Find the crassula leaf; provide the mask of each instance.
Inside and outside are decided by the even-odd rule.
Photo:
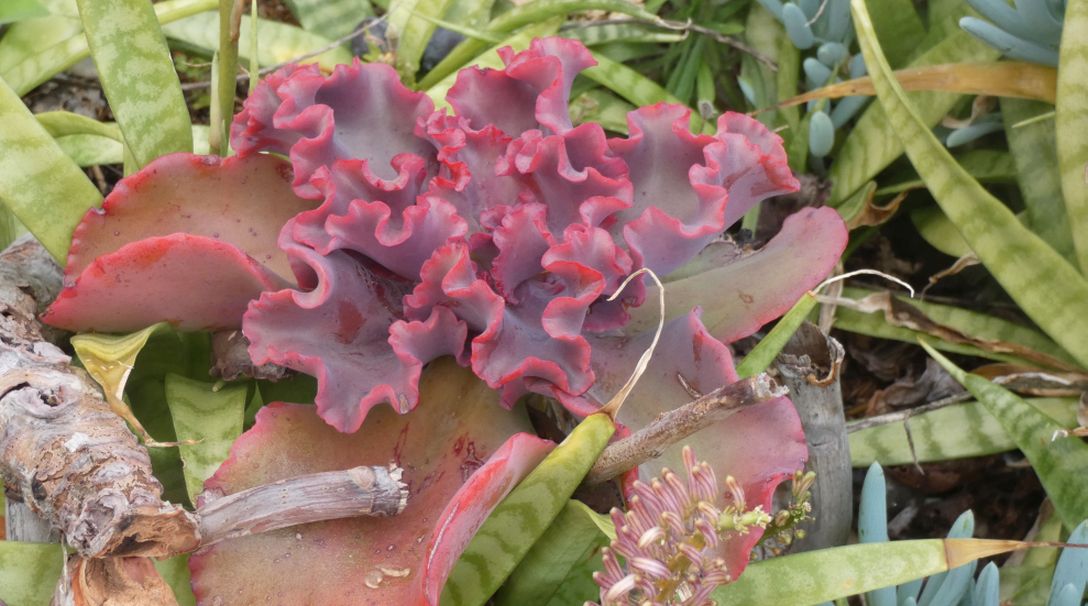
[[[385,406],[372,411],[358,434],[341,434],[321,420],[310,405],[268,404],[258,414],[256,424],[236,441],[227,460],[204,486],[209,495],[223,495],[296,475],[368,465],[396,464],[402,466],[409,493],[407,508],[393,519],[357,518],[311,524],[218,543],[190,557],[194,591],[200,604],[249,605],[272,599],[285,604],[437,604],[438,594],[456,558],[496,503],[549,452],[552,443],[521,432],[529,428],[525,414],[496,414],[495,394],[469,373],[450,362],[432,366],[421,383],[422,411],[402,416]]]

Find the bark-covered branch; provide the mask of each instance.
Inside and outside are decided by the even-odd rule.
[[[741,409],[768,401],[786,394],[786,390],[778,385],[767,375],[763,374],[754,377],[741,380],[701,396],[689,403],[661,415],[648,425],[635,433],[608,446],[586,477],[585,484],[597,484],[614,478],[648,460],[659,457],[670,446]]]

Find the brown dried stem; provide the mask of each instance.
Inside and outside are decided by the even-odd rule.
[[[648,460],[661,456],[666,449],[702,429],[722,420],[736,411],[786,395],[786,390],[777,384],[765,373],[755,377],[744,379],[710,392],[678,408],[661,415],[651,423],[630,436],[608,446],[589,473],[584,483],[591,486],[614,478]]]
[[[204,502],[197,510],[202,547],[219,541],[311,522],[359,516],[392,516],[402,512],[407,503],[408,491],[401,479],[402,470],[398,467],[362,466],[346,470],[311,474],[283,480],[225,496],[218,496],[205,492],[201,497]]]

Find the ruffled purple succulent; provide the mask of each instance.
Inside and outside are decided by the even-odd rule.
[[[503,69],[463,69],[447,97],[449,109],[436,109],[428,96],[405,88],[388,65],[355,63],[323,76],[316,66],[289,66],[269,76],[255,89],[231,128],[237,157],[222,161],[180,154],[158,160],[130,178],[80,225],[66,272],[66,288],[45,319],[66,329],[124,331],[165,320],[187,329],[243,328],[255,364],[280,364],[318,377],[317,414],[340,432],[368,431],[370,409],[386,402],[401,415],[417,407],[423,366],[448,355],[496,390],[507,408],[527,392],[554,397],[578,416],[592,413],[619,388],[652,338],[657,319],[640,282],[613,303],[605,300],[633,271],[647,267],[666,279],[668,318],[656,355],[617,420],[635,429],[692,397],[736,380],[729,344],[775,319],[830,272],[846,242],[846,230],[834,209],[805,209],[786,220],[781,232],[760,250],[738,248],[721,240],[724,232],[760,200],[797,189],[779,138],[740,113],[723,114],[713,135],[691,133],[689,109],[665,103],[638,109],[628,114],[629,136],[610,139],[598,124],[571,124],[567,103],[574,77],[595,62],[579,41],[536,39],[525,52],[502,49]],[[807,454],[799,421],[790,400],[781,398],[737,413],[688,440],[719,474],[735,476],[750,505],[768,508],[774,487],[802,466]],[[723,538],[719,551],[734,575],[740,573],[759,532]],[[676,469],[682,464],[678,447],[662,458]]]

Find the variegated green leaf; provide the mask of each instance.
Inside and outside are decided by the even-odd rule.
[[[234,110],[237,88],[238,56],[241,37],[235,37],[231,25],[231,20],[237,0],[219,0],[218,17],[218,42],[213,58],[210,115],[210,143],[214,154],[227,156],[229,151],[229,129]]]
[[[304,55],[328,47],[330,43],[328,39],[291,25],[261,19],[258,26],[259,31],[258,64],[263,67],[294,61],[318,63],[324,71],[329,71],[337,65],[352,62],[351,52],[342,47],[336,47],[317,56],[301,59]],[[167,37],[210,55],[218,48],[218,15],[213,12],[204,12],[167,25],[163,29]],[[244,15],[241,22],[240,39],[248,40],[251,34],[249,15]],[[251,59],[248,45],[243,45],[239,50],[240,59],[247,62]]]
[[[0,39],[0,74],[4,74],[12,67],[81,32],[82,28],[77,15],[53,14],[47,16],[17,23],[8,27]]]
[[[0,602],[16,606],[46,606],[50,604],[53,592],[59,580],[64,559],[64,548],[59,544],[43,544],[8,541],[0,541]]]
[[[608,414],[596,413],[585,418],[492,512],[473,538],[452,570],[441,597],[441,606],[482,606],[498,589],[538,539],[546,532],[597,459],[616,429]]]
[[[0,80],[0,150],[0,200],[39,240],[60,263],[66,259],[72,232],[87,210],[100,204],[102,197],[98,190],[34,117],[16,93]]]
[[[973,177],[981,182],[998,183],[1014,182],[1018,172],[1012,154],[1001,150],[975,149],[955,156],[956,161]],[[923,180],[916,178],[884,186],[877,189],[876,195],[880,196],[896,194],[907,190],[926,187]]]
[[[598,64],[583,71],[582,75],[605,87],[636,106],[650,105],[661,102],[682,103],[657,83],[623,64],[612,60],[600,53],[594,51],[593,55]]]
[[[936,323],[947,326],[976,339],[1014,344],[1068,363],[1076,362],[1052,340],[1035,329],[997,317],[955,306],[931,303],[899,296],[899,301],[914,306]],[[836,311],[835,326],[841,329],[871,336],[913,343],[923,334],[911,329],[888,324],[881,313],[864,313],[841,306]],[[984,350],[976,346],[940,340],[930,336],[931,341],[936,348],[954,353],[977,356],[1010,363],[1033,365],[1032,361],[1010,353],[1000,353]],[[873,294],[877,291],[848,287],[842,293],[843,297],[856,300]]]
[[[674,44],[684,39],[684,34],[676,32],[663,31],[659,29],[637,24],[587,21],[583,23],[575,23],[574,27],[563,30],[562,35],[582,41],[587,46],[597,46],[620,42],[642,44]]]
[[[1052,419],[1011,392],[979,376],[965,372],[922,340],[921,344],[946,370],[986,407],[987,411],[998,420],[1029,461],[1066,527],[1072,528],[1088,517],[1088,486],[1084,473],[1088,466],[1088,444],[1076,437],[1061,437],[1062,427]]]
[[[977,256],[1023,311],[1082,366],[1088,367],[1088,282],[1062,257],[1016,219],[1012,212],[967,174],[936,139],[897,83],[875,40],[868,14],[861,0],[853,0],[855,27],[880,100],[895,135],[903,144],[912,163],[950,220],[954,223]]]
[[[908,420],[858,430],[849,434],[851,463],[855,467],[865,467],[876,461],[885,466],[942,461],[988,455],[1017,449],[1017,445],[997,419],[987,412],[984,405],[975,400],[945,407],[912,417]],[[1032,398],[1023,400],[1066,429],[1076,427],[1076,400],[1071,398]],[[914,447],[912,455],[911,442]]]
[[[0,75],[18,95],[24,95],[49,79],[88,57],[90,51],[87,47],[87,38],[77,33],[44,50],[33,54],[19,62],[0,69]],[[154,11],[160,23],[170,23],[195,14],[213,9],[218,0],[165,0],[154,4]]]
[[[509,46],[516,50],[522,50],[528,47],[532,39],[539,36],[546,36],[555,33],[561,24],[561,19],[552,19],[525,28],[496,45],[495,48]],[[446,95],[455,82],[456,74],[454,73],[426,89],[426,93],[434,101],[436,108],[447,107]],[[477,67],[498,69],[502,69],[502,61],[498,54],[493,49],[479,55],[474,63]]]
[[[1056,146],[1055,125],[1054,120],[1045,120],[1017,126],[1021,122],[1053,110],[1052,106],[1040,102],[1017,99],[1003,98],[1000,103],[1009,149],[1014,159],[1020,189],[1026,208],[1029,226],[1069,261],[1074,262],[1075,256],[1072,238],[1061,187],[1061,173],[1059,169]]]
[[[626,0],[538,0],[516,6],[491,21],[484,29],[488,34],[502,36],[528,25],[545,21],[554,17],[564,17],[570,13],[598,10],[621,13],[637,18],[654,22],[658,20],[656,15],[633,3]],[[436,66],[421,79],[417,87],[422,90],[428,90],[464,66],[471,63],[491,45],[487,41],[469,38],[457,46]]]
[[[910,213],[910,219],[920,235],[932,246],[944,254],[958,258],[965,256],[972,253],[970,248],[954,225],[944,214],[938,206],[931,205],[919,208]]]
[[[871,104],[858,120],[838,151],[829,175],[832,182],[831,204],[838,205],[903,153],[903,147],[896,136],[897,124],[890,120],[881,104]],[[910,62],[908,68],[950,63],[986,62],[999,57],[999,52],[958,29],[944,40]],[[936,125],[949,111],[960,96],[954,93],[932,92],[915,92],[908,96],[917,110],[923,123],[928,126]],[[866,56],[866,61],[870,74],[875,70]]]
[[[592,579],[592,572],[602,569],[600,549],[610,541],[600,530],[596,518],[603,517],[580,501],[569,500],[544,534],[533,546],[493,598],[494,606],[538,606],[580,604],[599,598],[599,588]]]
[[[373,9],[368,0],[286,0],[288,6],[303,28],[307,31],[332,40],[349,34],[365,18],[373,15]]]
[[[1013,542],[976,539],[931,539],[850,545],[795,554],[752,563],[736,582],[720,587],[711,596],[717,603],[732,606],[761,606],[774,605],[811,606],[932,575],[980,558],[1014,549]]]
[[[1079,266],[1083,273],[1088,273],[1088,135],[1088,36],[1088,0],[1069,0],[1066,4],[1063,30],[1061,40],[1058,76],[1058,91],[1055,120],[1057,139],[1057,154],[1062,177],[1061,182],[1068,219]]]
[[[890,64],[897,68],[905,64],[918,51],[918,41],[925,36],[926,31],[912,0],[867,0],[870,8],[874,8],[873,13],[874,28]]]
[[[491,19],[491,14],[496,0],[452,0],[446,15],[446,19],[454,23],[471,27],[484,27]]]
[[[9,24],[31,19],[43,17],[49,15],[48,9],[36,0],[7,0],[4,4],[0,5],[0,25]]]
[[[409,84],[414,82],[423,53],[436,27],[434,22],[419,16],[424,15],[436,18],[443,18],[452,0],[392,0],[387,15],[386,37],[395,44],[395,65],[402,80]]]
[[[196,606],[196,599],[192,591],[190,573],[188,566],[188,555],[182,555],[163,560],[154,560],[153,564],[162,578],[172,590],[179,606]]]
[[[633,105],[621,99],[614,94],[602,88],[596,88],[575,97],[571,103],[571,114],[574,125],[589,122],[595,122],[601,124],[605,129],[616,133],[627,134],[628,130],[626,119],[627,113],[635,109]]]
[[[167,374],[165,382],[165,394],[177,437],[187,491],[192,502],[203,489],[204,481],[213,474],[227,457],[234,441],[242,432],[244,410],[247,399],[247,389],[245,385],[232,385],[219,388],[214,384],[197,381],[173,374]]]
[[[141,167],[157,157],[171,153],[192,151],[191,124],[188,109],[173,62],[152,6],[144,0],[78,0],[82,23],[103,89],[137,167]]]
[[[818,300],[810,293],[805,293],[787,313],[782,316],[768,334],[762,338],[759,342],[744,358],[736,367],[737,375],[741,378],[751,377],[766,370],[785,346],[786,344],[816,306]]]

